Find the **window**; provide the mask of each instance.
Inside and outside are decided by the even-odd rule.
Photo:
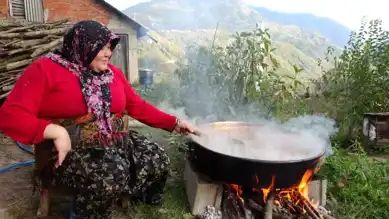
[[[28,21],[35,22],[42,22],[44,21],[44,17],[42,0],[9,0],[9,9],[11,17],[18,19],[24,19]]]

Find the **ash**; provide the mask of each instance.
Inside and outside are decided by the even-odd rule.
[[[204,212],[196,217],[198,218],[196,219],[222,219],[222,213],[219,209],[218,211],[214,206],[207,206]]]

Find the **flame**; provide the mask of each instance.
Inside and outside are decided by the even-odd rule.
[[[235,189],[233,190],[237,192],[237,194],[238,198],[243,202],[244,202],[244,198],[243,200],[242,195],[243,192],[241,188],[240,187],[240,186],[233,184],[232,183],[231,188]]]
[[[308,192],[309,192],[308,188],[308,184],[311,179],[313,175],[313,171],[311,170],[307,170],[304,174],[301,181],[299,185],[297,186],[300,193],[306,198],[308,198]]]
[[[316,209],[319,204],[313,200],[310,200],[308,195],[309,191],[309,187],[308,185],[311,180],[314,173],[317,169],[308,169],[304,174],[299,183],[287,189],[276,189],[276,196],[275,200],[276,204],[281,204],[279,205],[287,206],[287,209],[294,209],[297,205],[303,212],[301,213],[306,213],[306,203],[304,202],[309,202],[309,205]],[[270,185],[265,188],[259,188],[261,189],[253,188],[252,191],[256,192],[261,191],[263,198],[264,203],[266,203],[269,193],[274,189],[274,185],[276,176],[273,176]],[[237,185],[230,185],[234,190],[241,201],[244,202],[244,200],[242,197],[243,192],[241,186]],[[257,175],[255,178],[256,183],[258,184],[260,179]]]
[[[266,202],[269,192],[273,189],[275,180],[275,176],[272,176],[272,180],[270,185],[266,188],[263,188],[261,189],[263,194],[263,198],[264,202]]]

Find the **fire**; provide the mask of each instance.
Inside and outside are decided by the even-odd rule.
[[[293,208],[293,210],[297,206],[305,213],[308,207],[310,206],[317,209],[318,203],[313,204],[313,200],[309,200],[309,196],[308,195],[309,191],[309,187],[308,185],[315,171],[313,170],[307,170],[304,174],[301,180],[298,184],[287,189],[275,189],[276,196],[275,197],[275,203],[283,206],[287,206],[289,208]],[[255,192],[258,191],[262,194],[264,203],[266,203],[270,192],[274,189],[274,184],[276,176],[273,176],[271,184],[265,188],[257,189],[255,188],[251,189]],[[241,186],[235,185],[230,185],[234,190],[241,201],[245,201],[242,197],[243,190],[242,192]],[[256,177],[257,184],[260,178]]]
[[[271,183],[267,188],[263,188],[261,189],[263,194],[263,199],[265,203],[266,201],[270,191],[273,189],[275,180],[275,176],[273,176],[272,179]],[[257,177],[257,181],[258,183],[258,179]]]

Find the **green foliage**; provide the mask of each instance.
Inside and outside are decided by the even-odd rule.
[[[187,59],[189,64],[175,72],[179,79],[182,98],[187,100],[185,106],[199,110],[203,110],[203,116],[218,108],[218,114],[232,113],[232,108],[238,108],[250,104],[276,105],[287,101],[291,98],[298,98],[298,91],[303,89],[303,83],[299,80],[299,75],[303,70],[297,66],[293,66],[294,75],[281,75],[276,73],[279,67],[279,61],[272,55],[275,50],[272,46],[270,36],[267,29],[263,30],[257,25],[255,29],[250,32],[245,32],[237,33],[230,38],[230,42],[227,46],[214,45],[210,48],[202,46],[189,48]],[[218,106],[211,105],[209,110],[203,107],[201,107],[207,99],[211,102],[218,99]],[[184,98],[192,95],[190,94],[196,94],[201,96],[198,98]]]
[[[336,149],[334,155],[329,158],[322,172],[329,180],[330,184],[329,190],[332,197],[331,207],[343,218],[389,218],[387,210],[389,206],[389,200],[386,195],[389,191],[388,176],[389,171],[387,163],[374,160],[363,152],[362,146],[359,140],[361,135],[363,112],[377,112],[388,111],[388,91],[389,45],[387,40],[389,35],[388,31],[382,30],[382,24],[380,20],[373,20],[369,22],[363,21],[359,30],[351,34],[350,39],[342,54],[334,60],[335,66],[330,71],[326,71],[319,83],[319,96],[313,98],[308,105],[328,114],[337,119],[342,130],[335,140],[344,148],[352,149],[356,153],[350,154],[340,149]],[[333,51],[329,47],[328,55]]]
[[[373,20],[369,22],[363,21],[359,31],[351,34],[349,42],[340,57],[335,58],[335,67],[324,75],[322,79],[323,86],[323,95],[327,101],[331,101],[331,106],[337,106],[331,110],[331,114],[342,122],[343,127],[346,132],[346,136],[354,136],[360,134],[360,129],[362,122],[363,113],[372,111],[377,112],[388,110],[389,104],[388,98],[389,96],[388,84],[389,80],[388,76],[389,60],[389,46],[388,41],[389,33],[382,28],[382,24],[380,20]]]
[[[257,26],[252,32],[246,32],[236,33],[232,38],[230,45],[224,46],[219,46],[213,49],[213,53],[217,58],[216,62],[214,63],[217,70],[215,77],[219,81],[223,80],[223,84],[227,83],[227,92],[229,95],[229,101],[232,105],[243,104],[268,93],[266,87],[270,88],[278,82],[279,78],[275,73],[276,69],[280,66],[277,60],[273,58],[272,53],[274,50],[271,46],[270,36],[266,30],[262,30]],[[271,62],[271,65],[267,63]]]
[[[389,207],[389,198],[387,195],[389,191],[388,177],[389,171],[389,167],[387,162],[378,161],[373,159],[362,153],[347,153],[342,150],[334,149],[334,154],[326,162],[325,166],[320,172],[328,179],[329,207],[334,211],[338,218],[347,219],[370,219],[377,218],[375,219],[389,218],[389,213],[387,210]]]
[[[277,70],[277,74],[293,74],[293,65],[298,65],[304,69],[301,75],[305,78],[318,78],[321,74],[321,70],[317,65],[317,58],[324,58],[324,53],[327,47],[331,45],[330,43],[322,40],[314,40],[305,35],[297,37],[295,32],[291,32],[287,37],[281,38],[287,34],[284,29],[278,30],[271,26],[268,32],[272,37],[272,46],[276,49],[272,54],[279,62],[280,66]],[[189,45],[194,44],[211,45],[215,36],[219,44],[228,44],[230,37],[233,33],[218,29],[216,33],[212,28],[208,30],[197,30],[175,31],[164,31],[161,35],[177,43],[176,45]],[[325,63],[325,68],[329,68],[333,65],[332,61],[331,63]],[[340,54],[338,47],[333,54]],[[297,38],[290,39],[291,35],[292,36]]]
[[[334,67],[328,71],[323,71],[323,77],[314,81],[307,88],[305,83],[301,78],[302,68],[292,64],[294,74],[277,74],[280,64],[275,55],[276,51],[273,46],[268,31],[257,28],[250,32],[241,32],[233,35],[228,46],[198,47],[192,47],[188,49],[187,56],[188,63],[177,70],[178,85],[157,85],[156,91],[144,96],[156,101],[167,100],[175,107],[184,107],[189,110],[189,116],[205,116],[213,113],[219,115],[232,114],[241,106],[245,107],[254,106],[255,112],[259,117],[264,105],[270,110],[265,115],[271,114],[280,119],[288,118],[308,113],[322,113],[336,119],[343,131],[340,135],[333,139],[334,149],[334,154],[328,158],[320,173],[329,180],[329,207],[335,214],[336,218],[351,219],[382,218],[389,218],[389,200],[386,195],[389,191],[388,177],[389,169],[387,163],[373,159],[365,153],[359,139],[363,113],[367,111],[385,111],[388,107],[387,75],[389,64],[389,47],[387,43],[388,33],[381,28],[381,22],[377,20],[368,23],[363,22],[360,30],[350,36],[350,41],[340,56],[331,60],[333,49],[329,47],[325,61],[319,60],[319,67],[325,62],[335,62]],[[169,138],[169,142],[180,142],[176,136]],[[347,140],[346,151],[343,138]],[[237,119],[235,115],[231,118]]]

